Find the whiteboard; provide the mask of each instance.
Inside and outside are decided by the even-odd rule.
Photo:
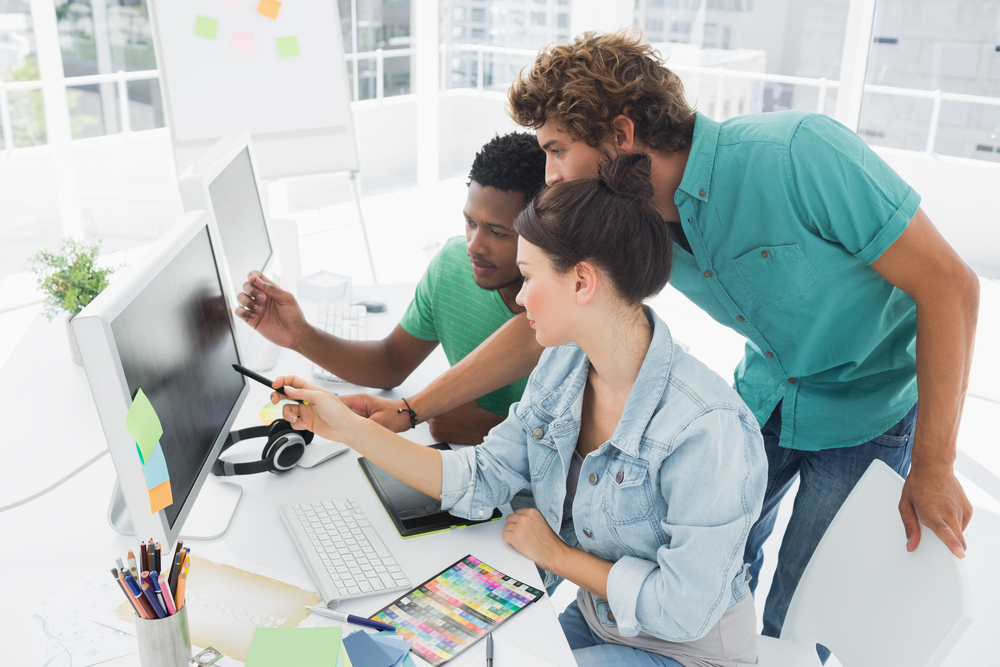
[[[340,25],[333,0],[152,0],[149,4],[161,84],[179,172],[195,162],[219,138],[242,130],[251,134],[263,178],[359,169],[351,118],[350,101]]]

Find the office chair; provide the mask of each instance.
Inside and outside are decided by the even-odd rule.
[[[939,665],[972,622],[971,592],[965,566],[930,529],[922,526],[919,546],[912,554],[905,550],[905,532],[897,509],[904,480],[878,459],[872,463],[832,521],[805,570],[788,609],[780,639],[758,637],[758,666],[765,667],[820,666],[814,644],[819,643],[829,648],[844,667],[931,667]]]

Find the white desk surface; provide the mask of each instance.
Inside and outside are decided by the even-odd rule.
[[[275,509],[282,503],[355,496],[415,586],[469,552],[511,576],[542,589],[534,564],[501,540],[503,521],[407,539],[400,537],[360,469],[355,452],[349,451],[313,469],[297,468],[282,475],[262,474],[232,478],[245,489],[228,534],[220,538],[237,558],[305,580],[310,579]],[[70,361],[63,321],[37,318],[0,372],[0,400],[7,417],[0,444],[5,463],[0,468],[0,506],[37,492],[107,447],[83,368]],[[73,582],[89,576],[107,576],[115,558],[136,547],[136,540],[116,534],[105,519],[116,472],[108,455],[52,492],[28,504],[0,514],[0,663],[7,667],[32,665],[23,592],[41,587],[55,575]],[[576,664],[547,595],[505,623],[496,636],[554,665]],[[353,296],[373,295],[388,302],[388,312],[368,314],[369,339],[381,338],[396,325],[412,295],[414,285],[355,287]],[[417,392],[447,366],[439,347],[403,385],[387,395],[406,396]],[[268,389],[251,382],[251,389],[235,425],[237,429],[259,424],[259,410],[268,400]],[[312,365],[296,353],[284,350],[268,376],[292,373],[309,378]],[[360,615],[369,615],[399,595],[383,594],[342,602],[340,609]],[[235,447],[226,456],[233,460],[256,460],[264,443],[255,440]],[[425,425],[407,435],[423,445],[433,442]],[[101,664],[121,667],[138,665],[137,653]],[[473,662],[474,654],[454,659],[456,667]],[[186,541],[197,554],[201,542]],[[308,315],[311,303],[302,303]],[[337,393],[361,391],[350,388]]]

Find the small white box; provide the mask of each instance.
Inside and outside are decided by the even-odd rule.
[[[297,298],[315,301],[333,301],[341,297],[350,295],[352,291],[352,281],[350,277],[326,271],[320,271],[301,278],[297,284]]]

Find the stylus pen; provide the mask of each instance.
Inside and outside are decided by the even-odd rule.
[[[249,378],[254,380],[266,386],[273,391],[275,391],[287,398],[301,404],[309,405],[308,401],[298,401],[287,396],[282,389],[275,389],[272,381],[261,375],[239,364],[232,364],[232,367],[238,372]]]
[[[489,633],[487,638],[486,651],[486,661],[487,667],[493,667],[493,661],[494,645],[492,635],[492,633]]]
[[[325,607],[317,606],[307,606],[306,608],[311,612],[316,614],[345,622],[351,623],[380,630],[396,631],[395,627],[381,622],[372,620],[343,612],[331,610]]]

